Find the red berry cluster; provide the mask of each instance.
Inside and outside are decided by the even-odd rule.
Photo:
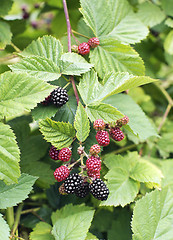
[[[117,120],[115,125],[114,126],[110,126],[110,125],[105,123],[102,119],[95,120],[93,127],[97,131],[96,135],[96,139],[99,145],[102,146],[107,146],[110,142],[109,136],[116,141],[120,141],[124,139],[124,135],[120,128],[121,127],[125,125],[129,122],[129,118],[126,116],[121,119]],[[104,129],[109,129],[109,133]]]
[[[94,37],[90,39],[89,40],[88,42],[84,42],[82,43],[78,46],[78,50],[79,54],[83,55],[87,55],[90,51],[90,48],[94,48],[98,46],[100,43],[98,38]],[[76,50],[75,45],[73,45],[73,48],[76,53],[77,50],[77,48]]]
[[[97,131],[96,135],[96,139],[98,143],[91,146],[89,152],[89,156],[85,151],[83,146],[80,146],[77,151],[80,157],[77,161],[70,163],[61,166],[55,170],[54,175],[55,179],[59,182],[64,181],[64,182],[60,187],[59,192],[62,194],[74,194],[78,197],[84,198],[90,193],[96,198],[100,200],[106,200],[109,194],[109,191],[104,182],[100,179],[101,163],[101,159],[98,154],[101,152],[101,146],[107,146],[110,142],[109,136],[117,141],[121,141],[124,137],[124,135],[120,128],[122,126],[128,123],[129,119],[126,115],[124,118],[117,120],[116,124],[112,125],[112,124],[105,123],[102,119],[98,119],[94,122],[93,127]],[[72,155],[71,149],[66,147],[60,150],[59,150],[52,146],[49,152],[51,158],[55,160],[60,160],[63,162],[68,162]],[[80,161],[81,174],[75,173],[70,173],[73,168]],[[86,164],[84,164],[84,157],[87,157]]]

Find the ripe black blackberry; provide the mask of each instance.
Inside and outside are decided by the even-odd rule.
[[[64,186],[65,192],[69,194],[72,193],[73,193],[78,190],[83,182],[83,180],[81,176],[77,173],[72,173],[74,174],[70,174],[66,180],[64,182]]]
[[[89,183],[87,182],[83,182],[80,186],[79,184],[79,188],[75,191],[75,195],[78,197],[82,198],[86,197],[89,193],[90,191],[89,187]]]
[[[97,179],[94,180],[89,186],[90,191],[95,198],[102,201],[107,200],[109,194],[109,190],[106,185],[102,180],[97,178]]]
[[[53,104],[57,106],[61,106],[65,104],[66,104],[66,101],[67,103],[69,99],[68,96],[67,91],[64,89],[60,87],[57,88],[51,92],[51,100]]]

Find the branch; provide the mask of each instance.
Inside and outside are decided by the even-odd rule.
[[[158,133],[159,133],[166,120],[167,117],[170,111],[172,106],[170,105],[172,104],[168,104],[168,105],[164,114],[161,122],[158,128]]]
[[[63,0],[64,11],[67,25],[68,41],[68,51],[71,52],[71,27],[69,17],[68,11],[67,7],[66,0]],[[72,76],[70,77],[74,92],[76,99],[78,105],[79,102],[79,98],[77,90],[75,84],[74,77]]]
[[[67,29],[68,39],[68,51],[71,52],[71,27],[69,17],[67,6],[66,0],[63,0],[64,11],[67,25]]]

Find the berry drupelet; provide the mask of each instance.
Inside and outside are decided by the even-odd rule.
[[[60,166],[62,167],[57,168],[54,173],[54,176],[57,181],[60,182],[64,180],[68,177],[70,173],[69,169],[65,166]]]
[[[101,169],[101,162],[100,158],[97,158],[93,156],[91,156],[91,157],[87,159],[86,164],[87,169],[93,172],[99,172]]]
[[[68,96],[67,91],[64,89],[60,87],[57,88],[51,92],[51,100],[53,104],[60,107],[61,106],[62,106],[67,103],[69,99]]]
[[[83,180],[81,176],[77,173],[74,173],[70,174],[66,180],[64,182],[64,188],[65,192],[69,194],[72,193],[73,193],[78,190],[83,182]]]
[[[58,159],[64,162],[66,162],[70,160],[72,153],[70,149],[68,148],[64,148],[60,150],[58,157]]]
[[[93,172],[89,170],[88,169],[87,174],[88,176],[94,179],[99,178],[100,178],[100,172]]]
[[[88,43],[91,48],[93,48],[97,47],[100,43],[98,38],[94,37],[90,39],[89,39]]]
[[[97,155],[99,152],[100,154],[101,148],[98,144],[93,144],[95,145],[91,146],[90,150],[89,150],[91,155]]]
[[[99,145],[102,146],[107,146],[110,142],[109,135],[107,131],[101,130],[102,131],[98,131],[96,135],[96,139]]]
[[[102,201],[107,200],[109,194],[109,190],[104,182],[100,179],[95,179],[89,186],[90,191],[95,198]]]
[[[89,187],[89,183],[87,182],[82,182],[84,183],[80,184],[78,189],[76,190],[75,191],[75,195],[78,197],[82,198],[86,197],[89,193],[90,191]]]
[[[97,119],[96,121],[95,119],[93,126],[96,131],[104,130],[105,128],[105,122],[101,119]]]
[[[121,127],[124,125],[126,125],[129,121],[129,120],[128,116],[124,115],[126,116],[121,119],[117,120],[116,125],[116,126]]]
[[[57,150],[57,148],[53,146],[52,146],[49,151],[49,156],[54,160],[58,160],[58,155],[60,151],[61,150]]]
[[[121,131],[119,127],[113,127],[115,128],[111,128],[109,132],[112,139],[114,139],[116,141],[120,141],[124,139],[124,135],[122,131]]]
[[[84,42],[82,43],[78,46],[78,51],[81,55],[85,55],[89,53],[90,51],[90,47],[88,43]]]

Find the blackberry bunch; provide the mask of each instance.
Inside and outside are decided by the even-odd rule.
[[[51,100],[53,104],[60,107],[61,106],[62,106],[67,103],[69,99],[68,96],[67,91],[64,89],[60,87],[57,88],[51,92]]]

